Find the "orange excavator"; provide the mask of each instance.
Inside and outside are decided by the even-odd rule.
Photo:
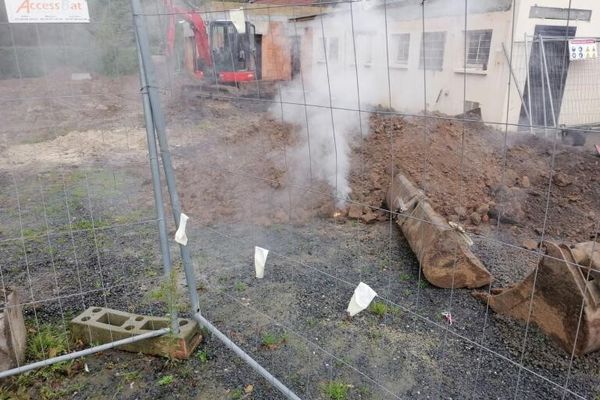
[[[177,22],[184,24],[184,42],[183,49],[185,69],[195,78],[209,84],[217,83],[237,86],[242,83],[256,80],[256,66],[255,29],[254,25],[247,21],[235,23],[231,20],[217,20],[206,22],[197,11],[181,9],[173,4],[173,0],[163,0],[169,16],[167,28],[167,56],[172,56],[174,52]]]

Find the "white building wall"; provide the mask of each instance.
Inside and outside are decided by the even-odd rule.
[[[423,28],[421,20],[404,20],[396,16],[394,10],[389,10],[387,17],[387,44],[385,32],[386,19],[383,13],[372,14],[368,23],[364,23],[364,15],[355,15],[354,38],[349,13],[338,13],[334,20],[324,17],[322,28],[319,20],[310,24],[315,31],[313,35],[313,48],[319,50],[315,52],[315,67],[311,72],[319,76],[317,80],[324,79],[329,67],[334,102],[348,101],[347,91],[348,85],[356,87],[356,70],[358,70],[358,81],[363,107],[375,105],[389,106],[406,113],[420,113],[427,107],[427,111],[451,114],[463,113],[463,100],[481,104],[484,120],[500,121],[503,114],[503,105],[509,73],[502,47],[510,28],[510,12],[501,12],[468,15],[467,30],[493,29],[488,69],[464,69],[464,33],[465,19],[463,15],[426,19],[425,32],[446,32],[442,71],[424,70],[419,67]],[[394,34],[410,34],[409,55],[407,64],[399,64],[395,61],[396,53]],[[323,57],[323,32],[328,45],[333,40],[338,42],[337,56],[328,48],[327,66]],[[422,95],[426,91],[426,105]],[[358,59],[358,69],[353,63]],[[466,94],[464,84],[466,75]]]
[[[447,32],[442,71],[423,70],[419,66],[423,26],[420,18],[406,19],[401,7],[387,7],[387,21],[382,11],[361,13],[354,5],[354,28],[348,8],[337,8],[334,18],[324,17],[321,25],[320,17],[310,22],[303,22],[300,26],[309,26],[313,31],[312,39],[313,59],[310,71],[315,81],[326,84],[328,71],[334,107],[356,108],[356,95],[360,92],[361,108],[377,105],[390,106],[399,111],[420,114],[426,106],[428,111],[454,115],[463,113],[464,101],[479,103],[484,121],[494,124],[518,124],[522,104],[519,90],[523,95],[527,78],[527,56],[532,48],[525,48],[525,34],[533,35],[536,25],[566,25],[566,21],[528,18],[531,5],[555,7],[566,7],[565,0],[518,0],[516,9],[483,13],[468,13],[467,18],[467,30],[493,29],[487,70],[477,69],[463,69],[465,16],[459,12],[425,20],[425,32]],[[574,85],[581,85],[586,76],[600,76],[600,63],[590,64],[585,68],[571,63],[561,111],[572,114],[569,120],[563,119],[562,124],[597,119],[592,110],[600,109],[600,86],[583,98]],[[600,0],[572,0],[572,8],[593,9],[591,22],[571,21],[570,26],[577,26],[577,36],[600,36]],[[406,64],[400,65],[394,61],[395,53],[393,34],[410,33],[409,59]],[[337,56],[328,48],[327,65],[323,56],[323,34],[329,47],[331,40],[337,40]],[[510,56],[512,47],[513,76],[502,45]],[[586,118],[577,118],[574,106],[585,110]],[[516,18],[514,26],[514,42],[511,47],[513,12]],[[322,105],[328,105],[328,99],[321,99]],[[585,99],[590,105],[577,105]],[[358,59],[358,67],[353,63]],[[509,80],[511,85],[507,91]]]
[[[411,32],[411,52],[407,68],[398,68],[395,64],[390,64],[392,80],[399,83],[401,87],[417,86],[417,90],[423,92],[423,82],[426,77],[427,90],[426,88],[428,110],[453,115],[462,113],[464,109],[463,101],[475,102],[480,104],[483,120],[500,121],[503,111],[504,95],[508,78],[508,71],[502,47],[510,27],[510,14],[505,11],[486,14],[471,14],[467,16],[467,30],[479,30],[492,29],[492,35],[487,70],[479,69],[464,69],[464,54],[465,40],[464,36],[465,18],[460,16],[430,19],[425,21],[425,32],[442,31],[446,32],[446,43],[444,52],[443,69],[439,71],[423,70],[419,68],[423,29],[421,21],[395,21],[390,24],[390,33]],[[401,91],[394,92],[392,107],[400,109],[411,108],[415,111],[423,110],[422,103],[415,108],[411,96],[404,96]]]

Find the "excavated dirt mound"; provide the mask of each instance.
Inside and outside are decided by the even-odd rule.
[[[376,114],[370,118],[371,132],[362,145],[354,149],[351,179],[353,200],[375,207],[382,207],[392,171],[404,174],[427,193],[434,208],[449,220],[458,221],[475,233],[485,233],[500,220],[502,229],[510,229],[511,236],[521,239],[527,237],[539,238],[545,223],[545,235],[558,239],[573,241],[587,241],[594,233],[594,224],[600,210],[600,159],[587,150],[555,143],[551,140],[528,135],[507,135],[505,147],[505,133],[478,123],[463,123],[441,118],[406,118]],[[547,203],[550,180],[550,199]]]
[[[545,225],[545,238],[573,242],[591,240],[600,208],[600,159],[587,149],[555,143],[551,140],[525,134],[511,134],[476,122],[462,123],[437,115],[427,119],[416,117],[406,118],[380,113],[371,115],[369,135],[352,143],[350,184],[352,189],[351,200],[366,206],[351,205],[343,215],[366,222],[386,219],[384,200],[392,172],[403,174],[425,191],[436,211],[449,220],[458,221],[472,232],[489,235],[493,232],[519,244],[526,239],[539,240]],[[293,127],[275,119],[245,102],[236,103],[203,99],[186,104],[190,111],[186,113],[181,103],[169,110],[170,117],[180,125],[172,128],[175,157],[184,206],[209,224],[224,218],[231,221],[250,220],[263,224],[305,221],[313,216],[330,217],[336,212],[330,189],[326,183],[313,180],[308,191],[306,182],[294,182],[294,160],[289,156],[301,140]],[[189,117],[182,125],[181,114]],[[550,182],[550,199],[547,203]]]

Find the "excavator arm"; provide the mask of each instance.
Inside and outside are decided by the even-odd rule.
[[[165,6],[169,15],[167,31],[167,55],[172,55],[174,50],[176,31],[176,24],[178,19],[182,19],[189,23],[194,35],[194,45],[197,58],[206,66],[212,65],[212,59],[206,25],[200,14],[192,10],[184,10],[174,6],[172,0],[164,0]]]
[[[236,84],[255,80],[254,27],[255,26],[245,21],[246,31],[240,34],[231,20],[220,20],[207,23],[198,12],[177,7],[173,4],[174,0],[163,0],[169,17],[167,26],[166,39],[166,52],[168,56],[172,56],[175,48],[176,32],[176,24],[182,20],[188,23],[193,33],[193,39],[189,34],[186,40],[184,50],[187,70],[191,72],[197,78],[203,79],[209,76],[217,82],[228,84]]]

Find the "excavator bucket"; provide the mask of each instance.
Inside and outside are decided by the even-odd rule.
[[[529,319],[570,354],[582,355],[600,349],[600,243],[587,242],[571,246],[543,241],[542,248],[545,252],[537,267],[521,282],[509,288],[493,290],[491,294],[478,292],[473,295],[478,298],[489,303],[490,307],[496,312],[525,322]]]
[[[390,211],[399,213],[394,215],[395,222],[400,228],[420,263],[425,278],[434,286],[445,288],[477,288],[491,283],[492,277],[488,271],[470,249],[471,240],[461,227],[455,224],[451,225],[440,215],[433,210],[423,192],[419,190],[403,175],[397,175],[393,181],[387,194],[386,202]]]

